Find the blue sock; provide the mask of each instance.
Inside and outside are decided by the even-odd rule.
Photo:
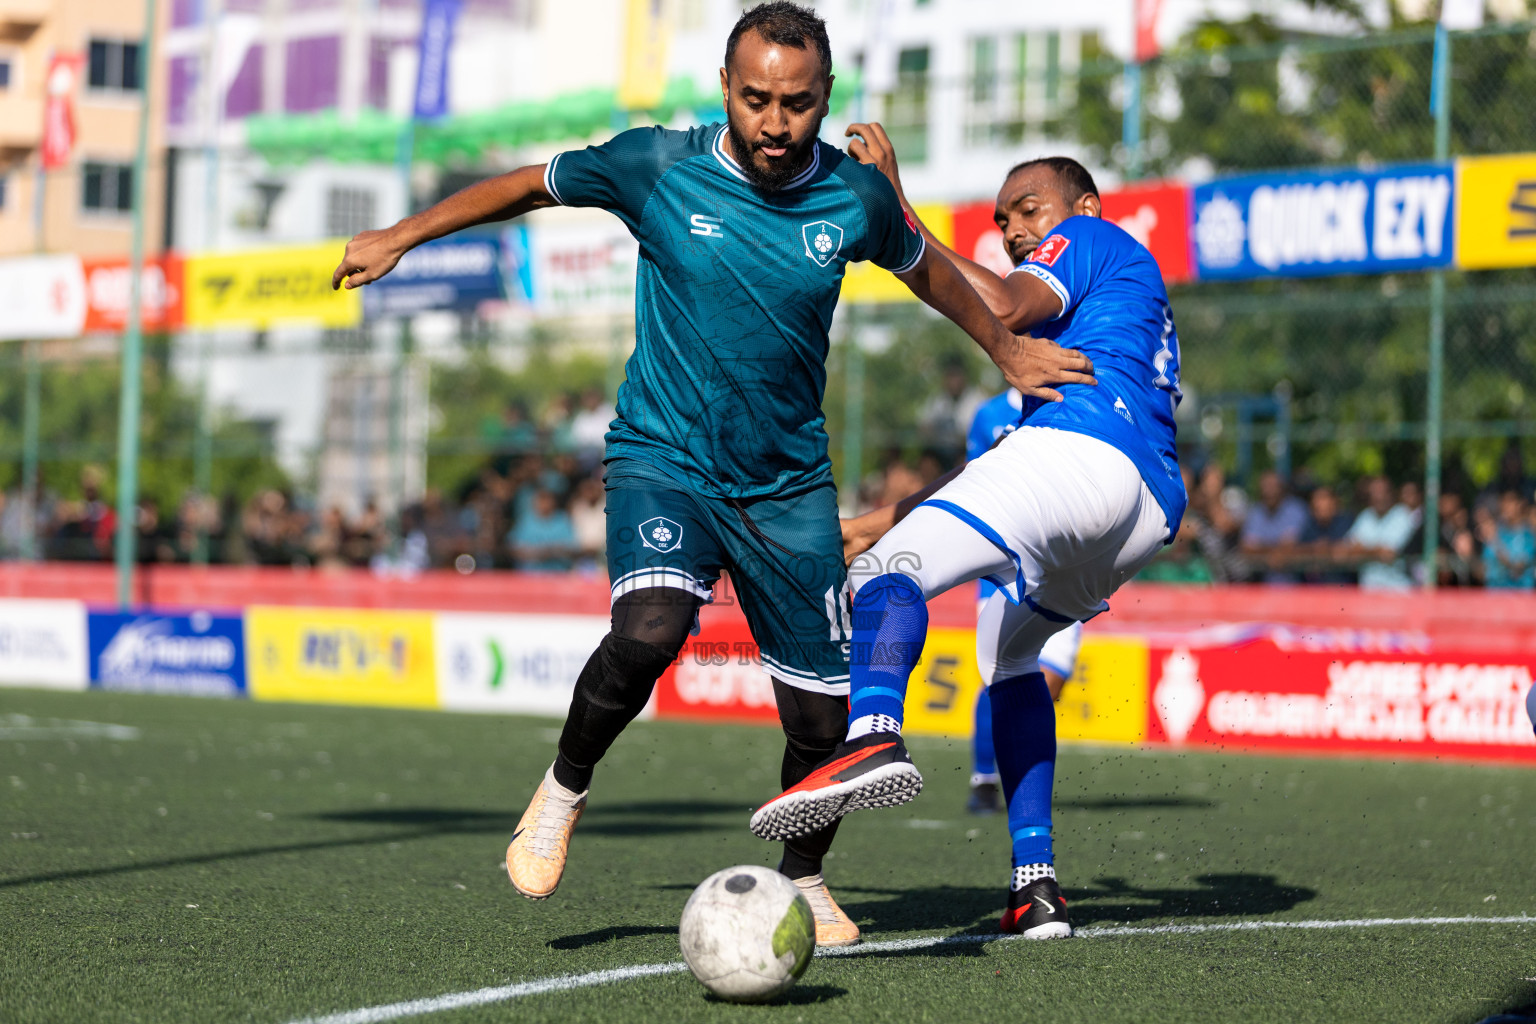
[[[992,729],[992,710],[988,687],[983,686],[978,696],[975,709],[972,747],[973,757],[973,775],[996,775],[998,771]]]
[[[905,574],[888,573],[871,580],[860,589],[852,604],[852,639],[850,659],[850,739],[871,731],[899,731],[909,675],[920,659],[928,625],[928,613],[921,589]],[[890,720],[878,723],[885,727],[875,730],[858,721],[878,715]]]
[[[1054,705],[1043,673],[1036,672],[996,682],[990,688],[993,707],[992,733],[1004,797],[1006,801],[1014,865],[1053,864],[1051,803],[1056,752]]]

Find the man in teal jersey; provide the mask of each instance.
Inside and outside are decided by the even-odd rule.
[[[1049,383],[1092,382],[1090,360],[1044,342],[1012,336],[947,260],[933,258],[884,177],[817,140],[832,84],[826,28],[813,12],[782,1],[746,11],[731,33],[720,78],[728,121],[681,132],[645,127],[478,184],[386,230],[361,233],[349,243],[333,283],[355,287],[383,276],[409,248],[461,228],[555,205],[603,207],[618,216],[640,242],[635,351],[628,363],[605,456],[612,628],[581,673],[556,755],[508,847],[506,868],[517,891],[535,900],[550,896],[561,877],[596,762],[646,703],[658,677],[674,661],[723,570],[729,570],[773,685],[787,741],[781,780],[791,786],[831,751],[845,730],[849,635],[846,573],[821,404],[831,320],[847,262],[869,260],[897,274],[918,296],[966,330],[1025,394],[1059,399]],[[832,829],[787,843],[780,869],[801,887],[815,912],[820,943],[855,943],[859,931],[832,899],[821,877],[821,861],[832,840]]]

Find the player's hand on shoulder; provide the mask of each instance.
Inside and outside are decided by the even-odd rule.
[[[1091,359],[1078,350],[1064,348],[1052,340],[1025,335],[1015,336],[1013,344],[1004,349],[1001,357],[996,360],[1009,384],[1019,389],[1023,395],[1054,402],[1063,401],[1063,396],[1051,385],[1076,384],[1097,385]]]
[[[339,289],[344,281],[348,289],[355,288],[381,278],[396,266],[406,249],[396,241],[392,229],[379,230],[366,230],[353,237],[347,244],[343,258],[333,274],[333,290]]]
[[[852,139],[848,147],[848,154],[863,164],[872,165],[891,181],[899,196],[903,195],[894,147],[880,122],[850,124],[844,135]]]

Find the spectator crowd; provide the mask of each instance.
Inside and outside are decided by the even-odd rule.
[[[349,514],[336,505],[321,507],[288,490],[262,490],[242,504],[189,493],[169,515],[148,498],[137,509],[138,556],[145,563],[194,561],[324,568],[368,567],[381,571],[520,569],[526,571],[602,571],[606,532],[602,475],[603,438],[615,411],[595,388],[579,396],[557,396],[537,419],[515,401],[483,430],[488,456],[476,475],[449,495],[430,488],[391,524],[371,498]],[[1536,508],[1520,450],[1511,444],[1492,483],[1475,492],[1450,486],[1441,494],[1434,560],[1425,563],[1423,492],[1417,481],[1394,482],[1377,474],[1341,487],[1263,471],[1251,491],[1231,482],[1216,462],[1183,469],[1190,502],[1176,541],[1140,575],[1145,580],[1194,583],[1348,584],[1370,589],[1402,589],[1423,583],[1431,572],[1440,586],[1536,590]],[[117,523],[114,509],[102,498],[102,472],[88,467],[79,478],[78,497],[60,498],[41,486],[34,502],[15,492],[0,494],[0,556],[17,558],[31,532],[37,557],[70,561],[111,559]],[[983,396],[958,369],[947,366],[940,394],[925,405],[918,420],[922,453],[913,460],[893,448],[860,484],[855,504],[861,510],[895,502],[933,481],[963,457],[960,440]]]

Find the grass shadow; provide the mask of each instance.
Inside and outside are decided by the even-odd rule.
[[[581,934],[566,936],[550,940],[546,945],[550,948],[558,950],[575,950],[628,938],[634,937],[677,933],[677,927],[643,926],[612,926]]]
[[[707,1002],[720,1005],[743,1006],[759,1005],[768,1006],[806,1006],[828,1003],[848,995],[848,990],[835,986],[813,985],[796,985],[781,997],[759,1004],[743,1004],[723,999],[711,993],[706,993],[703,999]]]
[[[1492,1014],[1478,1018],[1475,1024],[1536,1024],[1536,985],[1528,981],[1523,981],[1511,987],[1509,991],[1493,1000],[1502,1009]]]
[[[1056,799],[1055,807],[1064,808],[1103,811],[1157,809],[1208,809],[1216,806],[1216,802],[1206,798],[1174,795],[1170,796],[1138,796]]]

